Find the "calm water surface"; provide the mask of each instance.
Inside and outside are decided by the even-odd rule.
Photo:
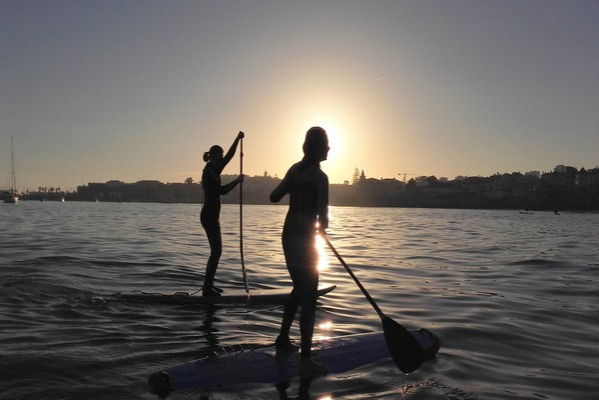
[[[406,377],[390,360],[312,382],[312,399],[597,399],[599,388],[599,260],[599,214],[541,213],[527,215],[512,211],[346,208],[334,207],[328,237],[387,315],[409,328],[426,327],[439,335],[443,345],[437,357]],[[210,310],[200,306],[144,305],[119,301],[112,295],[125,291],[194,291],[200,288],[208,252],[207,241],[199,223],[200,205],[22,202],[16,205],[0,204],[0,399],[156,399],[145,386],[150,373],[196,358],[206,347],[245,343],[269,343],[276,337],[282,312],[281,306],[228,306]],[[276,288],[290,285],[279,241],[285,206],[245,206],[244,211],[244,253],[251,287]],[[379,318],[330,252],[322,264],[321,284],[336,284],[338,289],[321,299],[317,314],[317,338],[380,330]],[[224,288],[242,288],[239,255],[239,206],[227,205],[221,210],[225,248],[217,277]],[[209,392],[187,391],[173,393],[169,399],[278,399],[278,392],[268,384]],[[296,396],[298,383],[293,381],[288,396]]]

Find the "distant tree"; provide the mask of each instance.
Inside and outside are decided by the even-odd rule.
[[[352,180],[352,184],[357,184],[360,179],[360,173],[358,168],[356,167],[354,171]]]
[[[438,178],[435,177],[437,176],[430,176],[426,178],[426,181],[430,184],[428,185],[433,186],[437,184],[438,182]]]
[[[193,184],[193,178],[191,177],[187,177],[189,178],[185,179],[185,184]]]
[[[360,181],[364,181],[366,178],[364,171],[363,169],[360,175]]]

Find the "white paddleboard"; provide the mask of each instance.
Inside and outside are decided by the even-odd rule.
[[[291,287],[279,289],[253,289],[249,291],[249,295],[244,289],[225,290],[220,296],[202,296],[201,291],[195,292],[167,292],[163,291],[155,292],[148,292],[138,291],[119,293],[115,295],[118,299],[129,301],[174,304],[274,304],[283,305],[286,301],[291,291]],[[322,296],[330,292],[336,288],[336,284],[318,289],[318,295]]]

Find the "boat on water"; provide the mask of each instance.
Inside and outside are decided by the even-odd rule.
[[[8,191],[4,193],[4,203],[13,204],[17,203],[19,200],[19,198],[17,194],[11,191]]]
[[[3,198],[5,203],[14,204],[19,201],[19,197],[17,193],[16,184],[16,175],[15,170],[14,151],[13,138],[11,135],[11,162],[12,166],[11,179],[10,186],[11,186],[10,190],[4,193]]]

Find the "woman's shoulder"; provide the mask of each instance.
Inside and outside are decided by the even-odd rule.
[[[291,167],[290,171],[290,175],[297,176],[298,180],[324,181],[328,181],[328,178],[326,174],[320,167],[318,164],[310,163],[306,163],[298,162]]]
[[[319,168],[317,174],[319,175],[319,179],[320,179],[322,183],[328,185],[328,177],[326,173]]]
[[[215,180],[219,180],[220,175],[220,171],[218,170],[217,166],[212,165],[211,163],[207,163],[203,170],[202,174],[204,179],[209,179],[211,178]]]
[[[303,166],[302,162],[300,161],[301,162],[297,162],[292,165],[289,168],[286,174],[287,176],[291,176],[296,174],[302,170]]]

